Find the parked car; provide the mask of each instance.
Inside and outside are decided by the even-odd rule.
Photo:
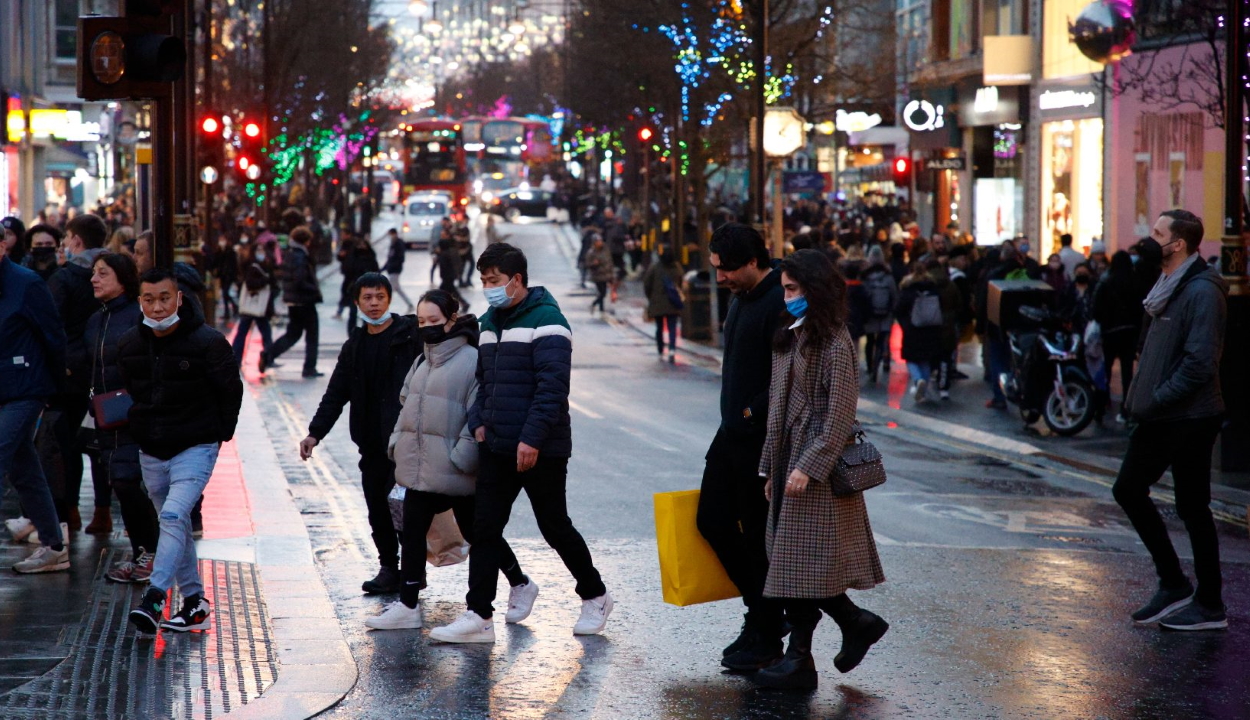
[[[554,193],[534,188],[514,188],[500,192],[492,201],[489,207],[489,212],[502,216],[510,222],[514,222],[522,217],[529,217],[548,218],[548,209],[553,205]]]
[[[448,215],[449,205],[447,198],[440,194],[432,195],[413,195],[408,198],[405,204],[400,235],[408,249],[427,249],[438,240],[442,219]]]

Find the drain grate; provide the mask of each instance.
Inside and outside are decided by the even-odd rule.
[[[140,637],[127,622],[127,614],[138,602],[145,587],[107,583],[103,573],[127,554],[124,550],[103,550],[94,579],[94,591],[79,627],[63,640],[71,646],[68,658],[44,675],[0,697],[0,716],[7,718],[52,718],[59,720],[171,717],[209,720],[220,717],[259,696],[277,679],[277,657],[253,564],[204,560],[199,565],[205,584],[205,596],[213,606],[211,629],[205,632],[181,634],[165,632],[156,638]],[[167,605],[177,609],[183,600],[175,595]]]

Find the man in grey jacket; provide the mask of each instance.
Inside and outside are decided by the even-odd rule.
[[[1152,229],[1152,238],[1163,248],[1162,274],[1144,302],[1147,323],[1138,372],[1133,378],[1123,409],[1135,426],[1113,493],[1152,555],[1161,583],[1152,599],[1131,616],[1140,625],[1158,622],[1162,628],[1176,630],[1211,630],[1228,628],[1222,596],[1218,536],[1209,506],[1211,453],[1224,411],[1219,372],[1225,329],[1227,288],[1220,275],[1197,254],[1204,231],[1201,219],[1184,209],[1163,212]],[[1190,536],[1197,580],[1197,592],[1183,571],[1160,514],[1150,498],[1150,488],[1170,465],[1173,474],[1177,512]]]

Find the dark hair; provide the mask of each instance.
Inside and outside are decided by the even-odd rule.
[[[445,317],[449,320],[460,311],[460,302],[448,292],[440,289],[436,289],[424,293],[419,299],[417,304],[426,303],[431,303],[438,307]]]
[[[386,276],[379,272],[368,272],[361,275],[356,281],[353,286],[353,299],[359,302],[361,291],[366,288],[372,288],[370,289],[382,288],[386,290],[388,298],[393,297],[393,289],[391,284]]]
[[[291,230],[289,234],[289,241],[304,245],[308,245],[311,241],[313,236],[311,230],[306,226],[301,225]]]
[[[32,247],[33,239],[35,235],[41,233],[50,235],[58,245],[65,236],[60,229],[48,224],[37,224],[27,229],[25,236],[26,244],[28,248]]]
[[[1128,252],[1124,250],[1119,250],[1113,254],[1109,266],[1108,275],[1116,277],[1127,278],[1132,275],[1133,265],[1132,258]]]
[[[93,249],[103,247],[108,238],[108,228],[102,219],[96,215],[87,213],[75,217],[66,224],[66,233],[71,233],[80,238],[87,249]]]
[[[138,297],[139,289],[139,279],[137,267],[134,261],[130,256],[120,253],[104,253],[97,257],[95,263],[104,263],[113,271],[122,287],[125,295],[132,300]]]
[[[1204,236],[1204,228],[1201,218],[1191,212],[1179,209],[1161,212],[1160,217],[1168,217],[1171,221],[1170,230],[1174,238],[1178,238],[1184,241],[1190,254],[1196,252]]]
[[[760,269],[769,269],[771,259],[767,245],[762,235],[752,227],[738,223],[728,223],[717,230],[712,236],[708,251],[718,255],[720,260],[719,270],[731,272],[753,263]]]
[[[677,265],[677,260],[672,250],[666,247],[660,252],[660,263],[666,266],[672,266]]]
[[[781,261],[779,270],[798,284],[808,302],[808,307],[804,321],[804,347],[815,347],[830,341],[838,329],[844,324],[847,313],[846,302],[846,281],[835,265],[826,254],[817,250],[807,249],[795,252]],[[795,334],[788,329],[795,319],[786,311],[774,339],[774,348],[781,352],[789,349]]]
[[[178,279],[171,269],[155,267],[144,272],[139,278],[139,284],[157,284],[168,280],[173,282],[177,288],[178,284]]]
[[[305,220],[303,213],[294,208],[288,208],[281,216],[282,222],[288,234],[292,233],[296,228],[304,224]]]
[[[526,257],[521,250],[507,243],[500,242],[490,245],[482,252],[477,261],[476,267],[481,274],[493,269],[509,277],[520,274],[522,286],[528,287],[528,265]]]
[[[1073,235],[1065,233],[1060,236],[1060,242],[1061,246],[1066,247],[1071,246],[1073,242]]]
[[[20,263],[26,255],[28,245],[26,228],[20,219],[13,216],[3,218],[0,224],[4,230],[13,232],[15,236],[15,242],[13,246],[9,251],[9,256],[12,261]]]

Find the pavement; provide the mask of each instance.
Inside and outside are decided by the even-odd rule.
[[[255,335],[245,357],[246,397],[238,435],[209,486],[205,539],[198,543],[218,597],[212,632],[140,645],[115,619],[139,592],[101,583],[100,570],[127,546],[122,536],[73,538],[74,570],[57,575],[0,579],[0,717],[628,718],[1250,718],[1250,606],[1250,539],[1243,524],[1220,523],[1229,632],[1184,634],[1134,627],[1126,616],[1154,590],[1152,564],[1098,472],[1079,463],[1053,461],[1048,438],[985,432],[952,409],[890,406],[894,379],[883,389],[865,388],[861,414],[884,456],[891,481],[865,495],[888,582],[852,598],[891,621],[891,631],[851,675],[841,676],[831,666],[840,639],[833,623],[822,623],[813,644],[822,687],[808,695],[765,692],[719,668],[720,648],[737,634],[743,609],[736,599],[677,609],[661,602],[652,494],[699,487],[705,449],[718,425],[719,364],[713,350],[683,344],[676,364],[656,361],[654,341],[631,323],[629,294],[606,316],[589,313],[592,294],[578,287],[570,235],[551,223],[528,223],[507,228],[530,259],[531,283],[545,285],[558,298],[575,332],[570,404],[576,448],[569,469],[568,506],[618,604],[605,633],[588,638],[571,635],[579,604],[566,570],[544,542],[527,502],[518,501],[506,533],[525,571],[543,588],[532,616],[520,626],[497,623],[495,645],[449,646],[430,643],[424,630],[369,632],[362,623],[396,598],[362,595],[359,584],[377,570],[345,415],[306,463],[296,450],[329,378],[301,379],[301,344],[263,377],[255,371]],[[427,628],[449,622],[462,612],[467,566],[432,569],[422,599]],[[348,330],[323,305],[319,369],[328,373]],[[401,282],[410,296],[427,288],[429,253],[411,252]],[[1183,526],[1164,505],[1167,526],[1187,568],[1191,557]],[[0,542],[3,561],[19,557],[23,549]],[[475,287],[465,295],[479,314],[486,306]],[[957,404],[974,407],[976,388],[971,383]],[[3,517],[15,510],[8,495],[0,500]]]

